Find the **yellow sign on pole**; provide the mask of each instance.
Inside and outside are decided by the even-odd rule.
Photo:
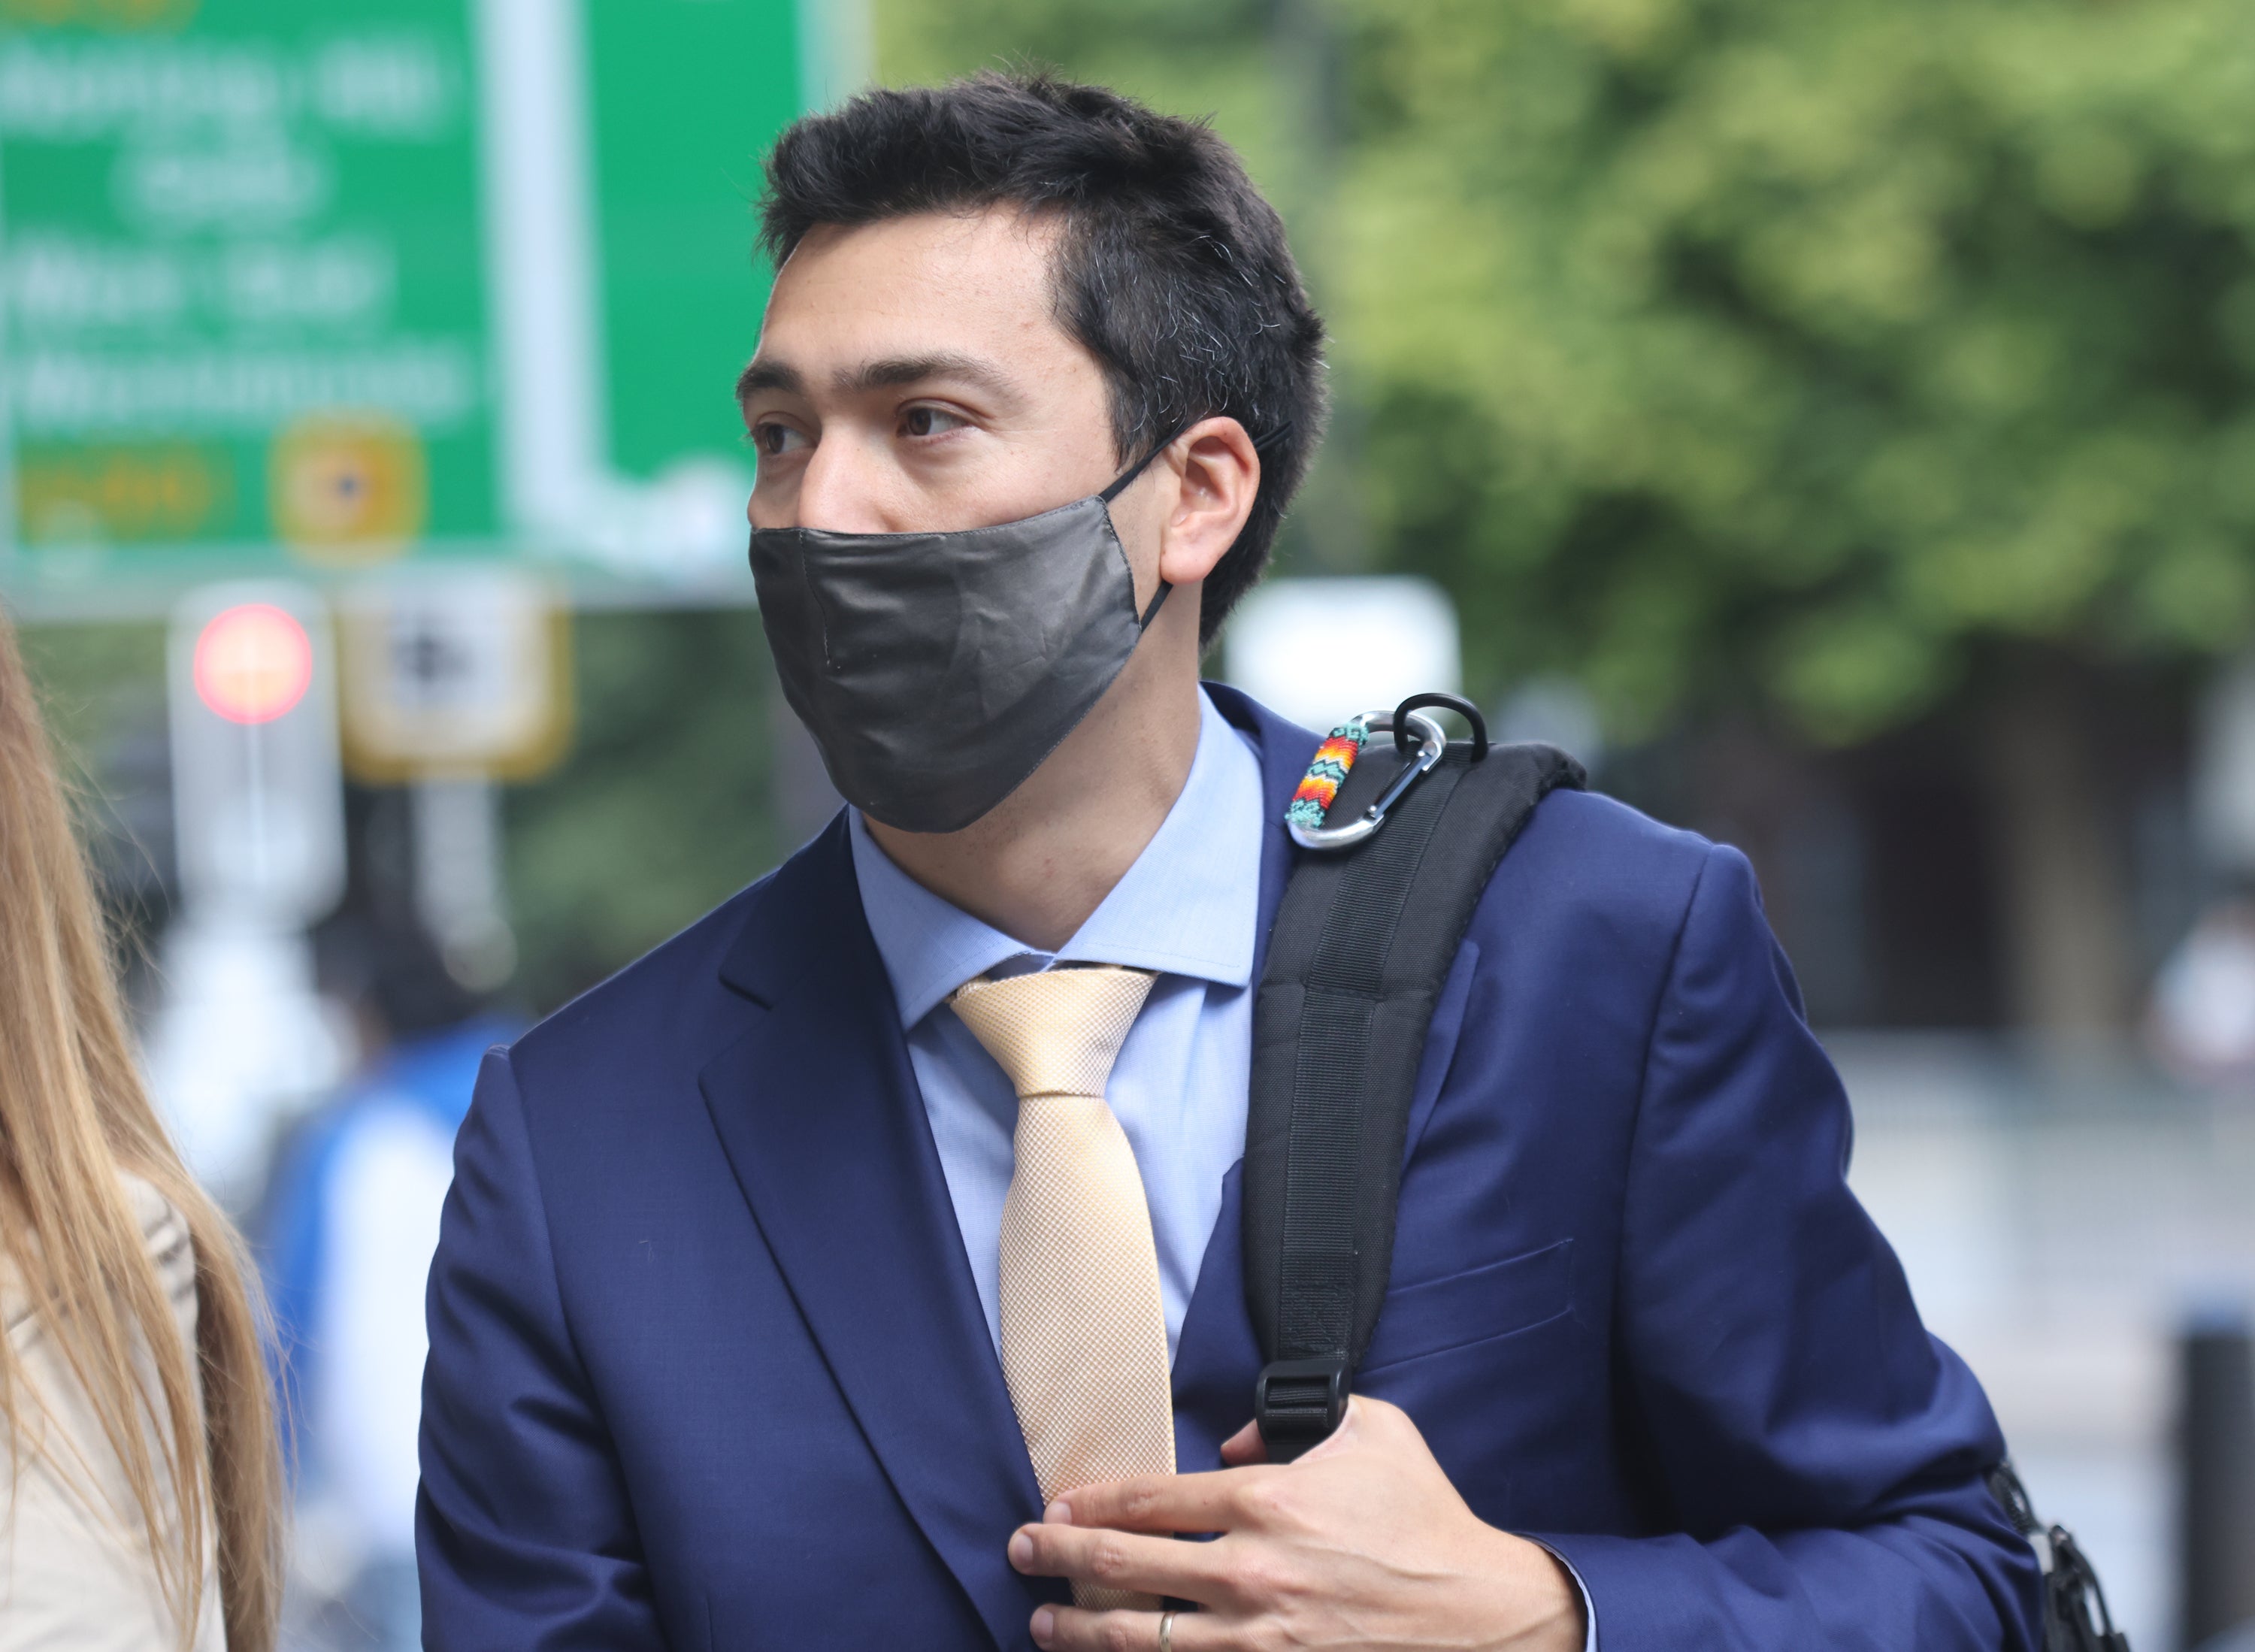
[[[338,608],[344,761],[348,773],[363,783],[389,784],[432,778],[477,777],[523,782],[551,769],[568,746],[572,723],[568,614],[544,581],[516,569],[491,566],[413,571],[405,569],[349,590]]]

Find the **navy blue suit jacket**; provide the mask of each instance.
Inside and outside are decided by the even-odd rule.
[[[1041,1508],[855,883],[841,820],[770,876],[487,1060],[463,1130],[431,1286],[418,1532],[426,1645],[441,1652],[589,1648],[1028,1648],[1030,1613],[1062,1590],[1010,1570],[1005,1540]],[[2034,1562],[1979,1481],[2003,1449],[1989,1406],[1966,1367],[1922,1329],[1895,1258],[1844,1185],[1850,1115],[1739,856],[1591,794],[1556,793],[1541,805],[1480,903],[1434,1021],[1410,1124],[1390,1292],[1358,1387],[1404,1407],[1479,1515],[1551,1543],[1586,1580],[1605,1649],[2034,1648],[2039,1639]],[[1219,1444],[1247,1422],[1259,1357],[1243,1301],[1235,1171],[1181,1334],[1174,1385],[1182,1468],[1217,1467]],[[1223,689],[1216,699],[1258,742],[1277,821],[1316,740]],[[1295,853],[1277,829],[1262,863],[1263,934]]]

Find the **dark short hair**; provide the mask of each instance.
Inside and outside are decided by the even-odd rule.
[[[1200,418],[1234,417],[1262,448],[1262,474],[1254,508],[1238,538],[1205,581],[1200,638],[1207,641],[1264,568],[1280,522],[1320,438],[1326,409],[1322,324],[1305,295],[1279,216],[1254,187],[1234,151],[1204,123],[1164,116],[1114,92],[1040,74],[985,74],[937,88],[872,90],[833,112],[804,117],[784,130],[767,158],[761,243],[778,265],[815,227],[861,225],[923,212],[962,212],[1003,205],[1061,214],[1064,226],[1056,271],[1056,312],[1064,328],[1095,356],[1107,382],[1114,446],[1124,467]]]

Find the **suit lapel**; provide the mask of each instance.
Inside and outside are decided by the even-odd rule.
[[[1256,984],[1261,978],[1268,939],[1289,873],[1299,854],[1284,828],[1284,814],[1319,742],[1317,736],[1271,713],[1239,691],[1215,682],[1203,685],[1226,721],[1251,736],[1258,747],[1264,812],[1256,939],[1252,979]]]
[[[761,1231],[867,1440],[919,1528],[958,1578],[1000,1644],[1019,1644],[1034,1606],[1059,1594],[1010,1569],[1003,1550],[1011,1529],[1041,1515],[1040,1498],[987,1329],[882,968],[863,918],[841,820],[776,875],[723,967],[723,979],[765,1008],[748,1031],[700,1074],[706,1106]]]
[[[1226,1173],[1221,1204],[1184,1318],[1172,1376],[1178,1466],[1184,1473],[1219,1468],[1219,1445],[1251,1419],[1254,1385],[1262,1361],[1243,1290],[1241,1159]],[[1251,736],[1258,745],[1262,777],[1263,833],[1252,981],[1261,980],[1270,934],[1288,879],[1299,854],[1282,826],[1284,812],[1318,743],[1318,737],[1278,717],[1235,689],[1211,682],[1205,686],[1226,720]]]
[[[1251,1419],[1254,1387],[1262,1362],[1244,1294],[1241,1244],[1241,1160],[1225,1176],[1221,1205],[1184,1319],[1172,1376],[1177,1466],[1184,1473],[1219,1469],[1219,1445]]]

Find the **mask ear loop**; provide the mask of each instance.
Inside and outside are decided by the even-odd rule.
[[[1146,452],[1143,456],[1096,496],[1108,508],[1188,426],[1179,426]],[[1173,587],[1162,579],[1150,603],[1138,619],[1139,632],[1148,629]]]
[[[1144,454],[1096,496],[1107,506],[1115,501],[1188,426],[1177,427],[1148,450]]]
[[[1148,468],[1149,465],[1188,428],[1187,424],[1179,426],[1146,452],[1144,455],[1096,496],[1107,507]],[[1287,418],[1253,441],[1255,453],[1264,453],[1290,432],[1294,423]],[[1162,580],[1151,601],[1139,618],[1139,630],[1147,629],[1173,587]]]

